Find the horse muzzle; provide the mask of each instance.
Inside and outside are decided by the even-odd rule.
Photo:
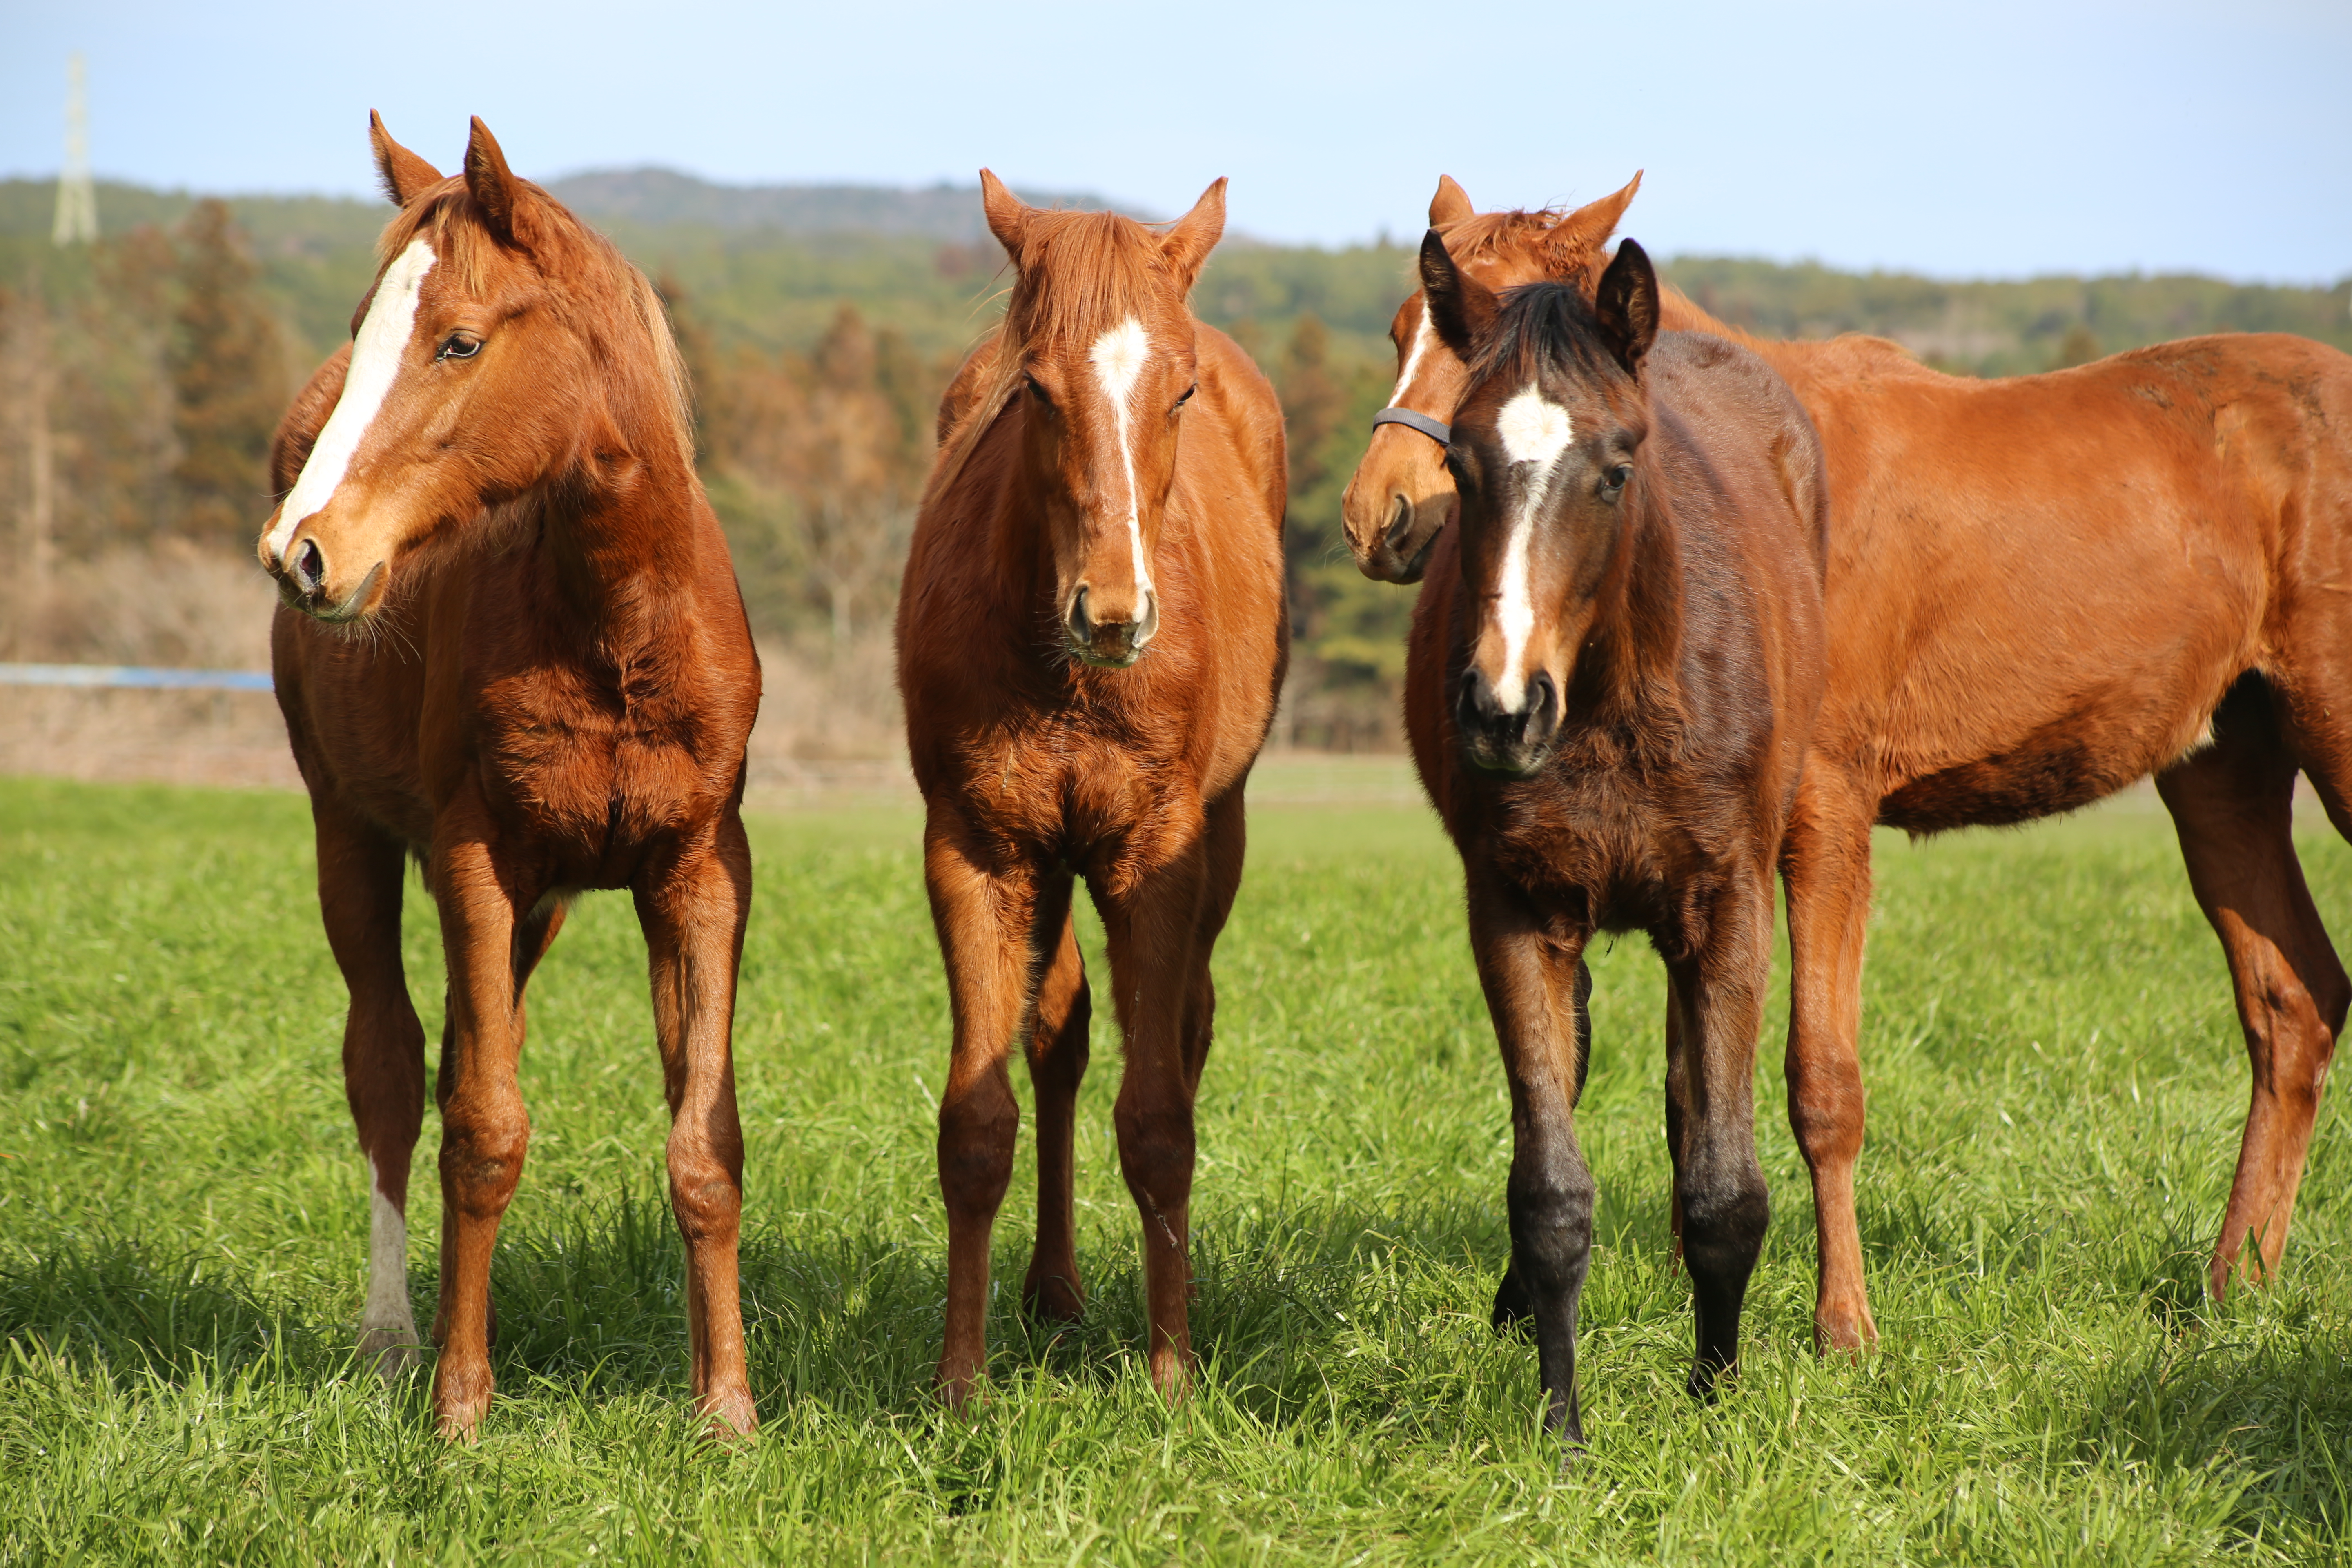
[[[300,537],[291,542],[283,558],[272,559],[265,547],[262,554],[264,565],[277,584],[283,603],[327,624],[345,624],[362,618],[374,605],[387,571],[384,562],[377,561],[350,592],[338,595],[331,589],[328,560],[315,537]]]
[[[1485,673],[1473,666],[1461,678],[1455,712],[1456,730],[1466,763],[1481,772],[1513,777],[1527,777],[1538,772],[1549,758],[1561,721],[1561,706],[1558,687],[1549,673],[1539,671],[1526,679],[1517,708],[1507,709]]]
[[[1131,612],[1122,615],[1112,609],[1098,619],[1090,606],[1090,588],[1082,583],[1073,594],[1064,622],[1066,639],[1071,653],[1082,662],[1097,668],[1122,668],[1135,664],[1156,634],[1159,624],[1156,592],[1149,587],[1142,589]]]

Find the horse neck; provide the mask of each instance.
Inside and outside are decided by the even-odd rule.
[[[543,611],[577,626],[588,641],[619,652],[661,641],[675,626],[678,610],[694,582],[701,491],[694,475],[679,457],[654,449],[623,484],[559,479],[543,487],[535,498],[538,527],[554,592]]]

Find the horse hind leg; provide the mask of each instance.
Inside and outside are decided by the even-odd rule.
[[[2209,1270],[2208,1289],[2218,1300],[2235,1273],[2255,1283],[2272,1277],[2279,1266],[2328,1066],[2352,990],[2315,908],[2292,845],[2292,795],[2297,759],[2282,731],[2268,684],[2250,676],[2234,687],[2214,717],[2214,745],[2165,770],[2156,783],[2173,816],[2193,889],[2228,957],[2252,1070],[2250,1105],[2232,1186]],[[2334,754],[2314,757],[2315,779],[2343,827],[2340,802],[2352,774]]]
[[[1089,1059],[1090,992],[1068,905],[1071,891],[1066,881],[1060,889],[1061,917],[1056,922],[1044,910],[1038,928],[1049,937],[1057,924],[1059,934],[1047,958],[1029,1036],[1027,1058],[1035,1100],[1037,1127],[1038,1213],[1034,1248],[1021,1295],[1025,1311],[1042,1322],[1076,1322],[1082,1315],[1085,1298],[1075,1255],[1075,1108]]]
[[[403,846],[328,798],[313,797],[321,921],[351,998],[341,1050],[346,1092],[362,1151],[370,1169],[369,1282],[361,1321],[360,1353],[390,1381],[418,1360],[418,1340],[408,1289],[406,1200],[413,1152],[420,1132],[424,1096],[423,1033],[406,989],[399,942],[404,867]]]

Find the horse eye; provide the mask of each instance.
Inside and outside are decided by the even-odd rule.
[[[1040,403],[1052,407],[1052,397],[1043,384],[1034,376],[1024,376],[1029,393]]]
[[[1622,489],[1631,477],[1631,466],[1621,464],[1612,467],[1605,474],[1605,483],[1608,489],[1613,491]]]
[[[481,348],[481,340],[468,337],[464,334],[453,334],[441,344],[436,357],[439,359],[464,359],[473,357]]]
[[[1198,389],[1197,382],[1187,388],[1181,395],[1177,399],[1174,406],[1180,408],[1192,399]]]

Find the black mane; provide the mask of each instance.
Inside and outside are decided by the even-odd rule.
[[[1472,367],[1473,380],[1482,383],[1506,369],[1525,374],[1552,367],[1574,374],[1624,375],[1591,303],[1571,284],[1546,279],[1513,288],[1504,292],[1491,334]]]

